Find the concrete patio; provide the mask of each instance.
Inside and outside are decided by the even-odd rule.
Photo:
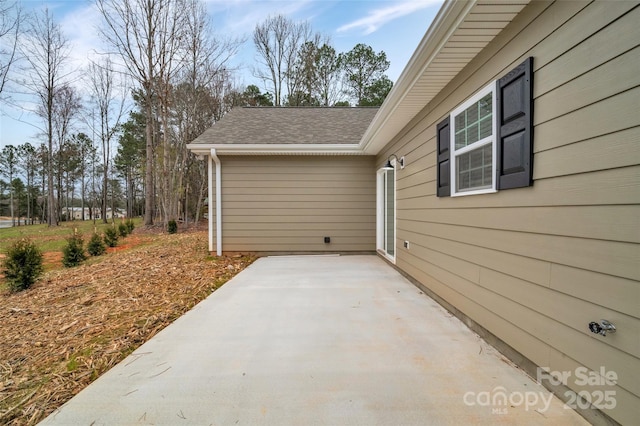
[[[589,424],[502,356],[377,256],[293,256],[262,258],[172,324],[42,422],[47,425],[159,425],[458,425],[463,424],[574,425]]]

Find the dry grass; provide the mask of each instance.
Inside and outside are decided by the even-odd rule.
[[[138,232],[129,238],[138,237],[138,242],[76,268],[51,270],[30,289],[17,294],[1,293],[0,301],[0,424],[29,425],[37,423],[158,332],[252,262],[254,257],[238,255],[218,258],[208,256],[205,232],[146,236]]]

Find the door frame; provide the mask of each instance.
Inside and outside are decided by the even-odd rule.
[[[376,248],[378,252],[394,264],[396,263],[397,241],[397,201],[396,197],[397,191],[397,177],[396,160],[392,160],[391,163],[393,167],[393,227],[393,248],[392,253],[389,253],[386,243],[388,242],[387,211],[385,203],[389,196],[387,193],[388,189],[386,184],[386,177],[391,170],[379,169],[376,176],[377,183],[376,220]]]

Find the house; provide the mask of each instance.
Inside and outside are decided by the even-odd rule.
[[[376,111],[355,109],[255,109],[234,111],[188,147],[208,159],[211,208],[209,250],[275,252],[377,252],[425,291],[593,423],[634,424],[640,416],[640,30],[639,2],[499,1],[445,2],[383,105]],[[259,114],[263,132],[253,131],[254,140],[242,140],[243,125],[259,126],[244,114]],[[365,129],[333,120],[355,120],[355,114],[375,114]],[[279,136],[274,133],[281,120],[293,127]],[[330,119],[337,111],[353,117]],[[316,125],[334,127],[323,133]]]
[[[250,107],[232,109],[224,118],[189,145],[191,150],[208,158],[210,182],[208,199],[212,201],[208,210],[210,251],[216,250],[219,254],[223,251],[284,252],[375,252],[375,192],[375,157],[361,153],[359,143],[379,108],[320,108],[308,107],[294,108]]]
[[[89,220],[90,208],[86,207],[83,208],[79,207],[64,207],[63,210],[63,216],[69,215],[72,220],[82,220],[84,215],[84,220]]]
[[[90,215],[91,209],[87,207],[83,208],[79,207],[66,207],[62,209],[65,216],[67,212],[72,220],[82,220],[84,212],[84,220],[91,220],[92,216]],[[120,209],[115,209],[115,218],[122,218],[126,218],[126,213]],[[99,208],[94,208],[93,212],[93,216],[96,219],[101,219],[101,213]],[[111,208],[106,208],[106,218],[110,219],[114,218],[114,214]]]

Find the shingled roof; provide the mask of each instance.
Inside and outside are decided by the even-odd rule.
[[[280,145],[295,144],[358,144],[377,112],[377,107],[359,107],[355,108],[341,107],[244,107],[233,109],[211,128],[206,131],[189,145],[194,147],[198,145],[244,144],[276,144]]]

